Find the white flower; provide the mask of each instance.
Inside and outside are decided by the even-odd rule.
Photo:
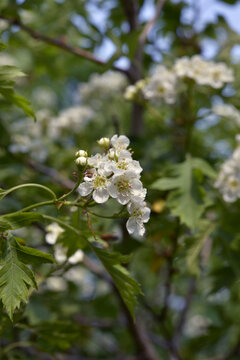
[[[79,191],[80,195],[84,197],[92,193],[93,199],[94,199],[96,203],[103,203],[107,201],[109,197],[109,192],[108,190],[110,183],[109,179],[107,177],[109,173],[107,172],[103,169],[92,169],[90,173],[88,171],[84,178],[84,182],[80,184],[79,189]]]
[[[137,81],[134,85],[130,85],[125,89],[124,98],[127,100],[133,100],[137,98],[142,92],[143,89],[146,84],[146,80],[144,79]]]
[[[134,172],[139,176],[139,175],[142,171],[142,169],[138,161],[132,159],[132,157],[129,151],[123,150],[121,151],[120,152],[117,161],[112,161],[111,166],[111,168],[114,174],[123,174],[126,170],[130,170]]]
[[[233,119],[239,126],[240,124],[240,112],[231,104],[218,104],[212,107],[212,111],[216,114],[220,116]]]
[[[69,263],[73,264],[77,264],[77,263],[82,261],[84,256],[84,254],[82,250],[78,249],[73,255],[69,257],[68,262],[69,260]]]
[[[238,146],[231,156],[222,166],[219,174],[217,179],[215,183],[215,187],[219,189],[219,190],[222,194],[224,201],[229,202],[233,202],[240,198],[240,146]]]
[[[156,68],[154,73],[149,79],[147,85],[143,89],[143,93],[145,98],[149,100],[155,104],[157,104],[163,100],[168,104],[171,104],[175,102],[176,94],[176,76],[174,72],[167,70],[165,66],[160,65]]]
[[[121,135],[119,136],[115,134],[111,139],[111,144],[118,154],[121,150],[126,150],[130,143],[130,141],[125,135]]]
[[[47,233],[45,237],[45,239],[47,243],[52,245],[56,243],[58,237],[63,231],[64,233],[64,229],[61,227],[55,222],[50,224],[46,227],[46,229]]]
[[[200,85],[208,85],[214,88],[220,88],[226,83],[233,82],[234,78],[232,69],[228,68],[225,63],[217,63],[213,61],[208,61],[204,60],[201,56],[196,55],[191,58],[185,57],[176,60],[173,69],[175,73],[178,77],[187,77],[192,79]]]
[[[134,234],[136,235],[143,236],[145,232],[144,223],[148,222],[150,215],[151,210],[147,207],[145,202],[143,201],[138,201],[140,202],[133,201],[135,202],[130,202],[127,207],[130,217],[127,222],[127,229],[129,233],[130,234]]]
[[[141,181],[139,180],[139,176],[133,171],[125,171],[124,173],[119,175],[120,174],[113,175],[112,179],[111,177],[111,182],[108,189],[110,196],[117,199],[118,202],[123,205],[127,204],[131,199],[144,199],[146,194],[146,192],[142,185]]]

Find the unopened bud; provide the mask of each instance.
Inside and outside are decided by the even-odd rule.
[[[76,165],[79,167],[83,167],[87,165],[87,158],[82,156],[78,157],[75,161]]]
[[[112,149],[110,149],[108,153],[108,156],[110,160],[116,160],[116,152]]]
[[[110,140],[109,138],[105,137],[102,138],[96,142],[100,145],[98,146],[100,146],[104,148],[108,148],[107,149],[109,148]]]
[[[76,152],[75,156],[76,158],[81,157],[86,157],[84,158],[88,157],[88,155],[86,151],[84,150],[80,150]]]

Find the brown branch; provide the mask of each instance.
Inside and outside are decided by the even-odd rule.
[[[139,10],[139,6],[138,1],[134,0],[121,0],[122,6],[127,17],[130,28],[130,32],[132,32],[138,29],[139,25],[138,14]]]
[[[78,47],[74,47],[70,45],[64,41],[60,39],[52,38],[36,31],[29,27],[23,24],[20,19],[16,18],[12,19],[6,17],[2,15],[0,15],[0,19],[6,20],[9,24],[18,26],[24,31],[28,33],[32,38],[43,41],[48,44],[62,49],[81,58],[84,58],[99,65],[107,66],[106,65],[108,64],[95,56],[95,55],[88,51]],[[112,69],[118,71],[127,75],[127,71],[118,67],[114,65],[112,65]]]
[[[182,334],[183,329],[185,324],[188,311],[192,301],[193,296],[196,286],[196,280],[195,278],[191,278],[189,282],[189,286],[187,294],[185,300],[185,304],[180,315],[178,322],[175,328],[174,342],[178,348],[180,338]]]
[[[150,32],[158,19],[159,16],[164,4],[167,1],[165,0],[158,0],[155,8],[155,12],[153,17],[146,23],[141,34],[139,38],[139,46],[143,46],[145,43]]]

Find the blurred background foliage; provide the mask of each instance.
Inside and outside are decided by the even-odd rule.
[[[38,275],[39,291],[33,292],[28,303],[15,313],[13,324],[2,309],[0,316],[0,358],[12,360],[22,359],[71,360],[96,359],[195,360],[237,360],[240,356],[240,307],[239,266],[240,244],[239,200],[233,204],[226,204],[213,186],[214,180],[206,174],[201,166],[192,167],[193,179],[205,193],[208,206],[203,209],[199,231],[195,232],[181,218],[174,216],[168,203],[168,188],[161,191],[150,186],[161,177],[172,177],[171,166],[186,161],[186,154],[203,159],[217,172],[236,146],[235,136],[239,133],[239,123],[212,113],[210,108],[217,103],[230,103],[240,110],[239,101],[240,53],[239,34],[230,21],[240,16],[239,1],[193,1],[167,0],[146,41],[140,70],[129,73],[136,65],[136,52],[140,35],[144,26],[154,15],[155,1],[119,0],[36,0],[1,0],[0,5],[0,25],[1,39],[7,46],[0,54],[0,65],[15,65],[27,75],[17,79],[15,91],[30,101],[36,115],[37,121],[25,115],[21,109],[11,106],[5,98],[0,97],[0,186],[5,189],[26,182],[39,183],[53,188],[59,196],[73,185],[75,168],[73,158],[77,149],[85,149],[90,153],[98,150],[96,140],[103,136],[111,136],[115,133],[124,134],[130,137],[134,156],[143,166],[143,183],[149,189],[147,200],[153,210],[144,240],[132,238],[127,233],[121,220],[94,219],[93,225],[96,231],[109,236],[109,246],[125,254],[133,253],[129,266],[131,272],[141,285],[144,295],[139,297],[135,322],[128,317],[110,283],[81,260],[73,264],[69,263],[52,274],[50,265],[35,266]],[[123,98],[126,85],[148,75],[156,64],[162,63],[170,67],[177,57],[201,54],[206,58],[224,62],[234,69],[235,82],[220,89],[183,85],[175,105],[143,106],[138,119],[138,108]],[[1,214],[18,210],[34,201],[45,201],[43,192],[26,188],[0,201]],[[15,231],[29,245],[53,254],[56,249],[45,241],[46,224],[38,224]],[[63,218],[87,231],[86,223],[78,210],[47,210],[48,215]],[[68,238],[59,236],[58,241],[71,256],[82,244],[68,234]],[[195,118],[190,146],[186,150],[187,126],[190,105]],[[94,55],[102,64],[74,54],[73,49],[80,48]],[[103,214],[116,213],[112,202],[97,209]],[[214,17],[207,17],[213,3],[223,9]],[[61,43],[59,47],[49,43],[49,38]],[[47,37],[42,42],[40,34]],[[142,119],[144,123],[135,126]],[[72,47],[66,51],[65,45]]]

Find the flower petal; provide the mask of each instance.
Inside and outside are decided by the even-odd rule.
[[[93,195],[93,199],[94,199],[96,203],[103,203],[107,201],[109,197],[109,193],[108,193],[107,189],[103,188],[99,188],[99,189],[94,190]]]
[[[90,182],[84,182],[80,184],[79,188],[79,192],[81,196],[86,196],[90,194],[93,189],[93,184]]]

